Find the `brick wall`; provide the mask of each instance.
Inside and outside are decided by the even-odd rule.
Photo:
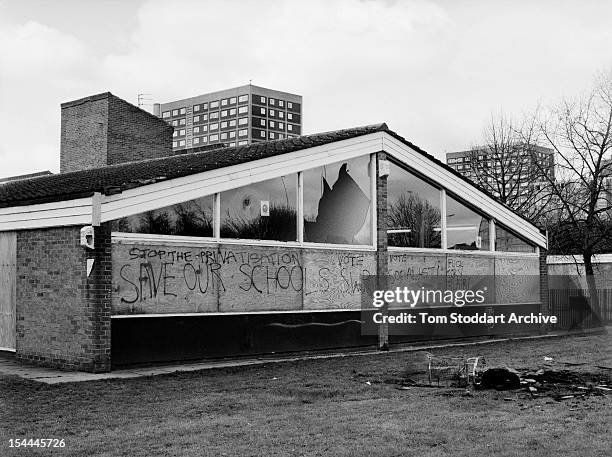
[[[108,93],[94,96],[62,104],[61,109],[60,173],[105,166],[107,162],[106,155],[107,147],[108,111]]]
[[[376,189],[377,203],[376,212],[377,216],[376,239],[377,243],[376,262],[376,271],[378,276],[377,289],[382,290],[387,288],[386,276],[389,270],[388,265],[387,220],[387,177],[379,177],[380,161],[386,160],[386,155],[383,151],[376,154]],[[379,327],[379,341],[378,345],[380,350],[388,350],[389,345],[388,330],[388,325],[384,324]]]
[[[549,288],[548,279],[547,250],[540,247],[539,258],[540,292],[540,311],[544,314],[550,314],[549,303]],[[546,333],[549,329],[548,325],[545,324],[541,326],[541,332]]]
[[[119,163],[154,158],[165,157],[173,155],[172,144],[173,127],[157,117],[115,96],[110,96],[109,101],[108,155],[107,159],[109,165]]]
[[[96,250],[87,250],[80,246],[80,226],[17,231],[17,297],[16,302],[17,328],[16,357],[21,360],[64,369],[101,372],[110,370],[110,303],[111,281],[110,227],[106,224],[96,230]],[[91,274],[87,278],[86,265],[88,257],[95,260]]]
[[[125,162],[168,156],[172,155],[172,137],[173,127],[155,116],[107,92],[61,104],[61,122],[60,169],[61,173],[105,166]]]

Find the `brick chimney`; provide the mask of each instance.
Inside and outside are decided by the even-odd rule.
[[[157,117],[115,96],[108,92],[61,104],[61,130],[60,173],[99,167],[120,163],[173,155],[172,146],[173,127]]]

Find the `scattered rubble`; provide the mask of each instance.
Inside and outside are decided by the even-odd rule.
[[[520,387],[520,375],[516,370],[505,367],[500,367],[496,368],[488,368],[481,372],[480,379],[480,387],[484,389],[509,390],[513,390]]]
[[[571,407],[577,401],[589,396],[603,396],[612,393],[612,377],[608,371],[594,369],[595,372],[577,371],[558,368],[563,367],[569,368],[583,363],[576,361],[556,361],[551,357],[543,357],[543,368],[533,369],[517,369],[500,366],[487,367],[483,357],[457,358],[434,356],[426,352],[421,360],[413,356],[411,368],[406,370],[404,376],[386,382],[400,385],[401,391],[413,387],[444,387],[465,388],[461,395],[468,397],[472,396],[470,389],[486,390],[491,389],[502,391],[516,391],[516,397],[501,397],[506,401],[529,400],[540,398],[549,398],[553,401],[569,401]]]

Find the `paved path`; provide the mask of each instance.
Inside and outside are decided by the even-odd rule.
[[[0,376],[18,376],[25,379],[51,384],[102,380],[109,379],[121,379],[160,375],[171,373],[256,365],[314,359],[323,359],[369,355],[382,354],[388,353],[372,349],[359,351],[331,352],[308,354],[295,354],[288,356],[232,359],[180,364],[158,365],[151,367],[118,369],[108,373],[92,373],[69,371],[63,371],[56,369],[39,367],[18,362],[12,353],[6,352],[0,352]],[[535,339],[561,337],[573,334],[565,332],[517,338],[505,338],[465,342],[413,345],[393,348],[388,352],[402,352],[426,350],[437,348],[488,344],[521,339]],[[588,330],[580,333],[590,333]]]

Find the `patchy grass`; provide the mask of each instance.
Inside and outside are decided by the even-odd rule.
[[[610,430],[612,396],[589,396],[579,400],[558,402],[546,397],[525,401],[507,401],[513,392],[475,391],[466,396],[464,389],[422,387],[399,391],[394,380],[402,377],[419,356],[412,353],[386,354],[272,364],[262,366],[192,372],[144,378],[55,385],[50,386],[13,377],[0,378],[0,455],[157,456],[248,455],[415,456],[535,455],[542,456],[607,456],[611,447]],[[553,367],[610,376],[607,371],[596,367],[610,352],[610,336],[603,335],[508,342],[431,351],[440,356],[485,356],[490,366],[503,364],[522,369],[542,368],[544,355],[554,358]],[[65,438],[65,449],[8,449],[8,438]],[[562,360],[580,364],[568,366]]]

